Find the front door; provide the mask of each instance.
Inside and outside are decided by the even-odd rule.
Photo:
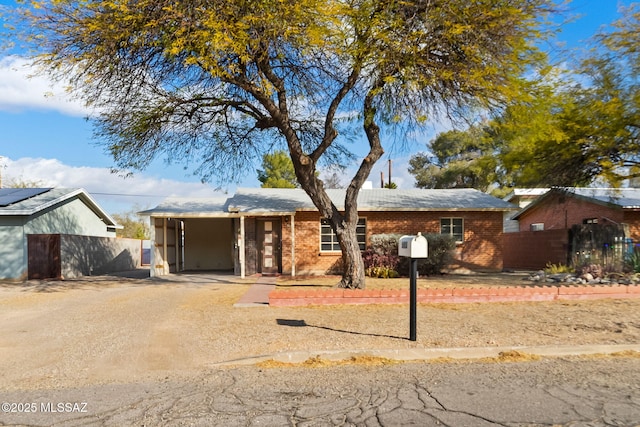
[[[280,272],[280,240],[281,222],[277,219],[270,219],[266,220],[258,220],[258,235],[259,255],[258,259],[259,263],[258,268],[258,272],[264,274],[276,274]]]

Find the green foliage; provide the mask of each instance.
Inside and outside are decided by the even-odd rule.
[[[495,149],[491,145],[491,141],[483,137],[483,130],[479,127],[472,127],[465,131],[454,130],[441,133],[427,145],[428,152],[414,155],[409,162],[409,172],[416,178],[416,186],[420,188],[475,188],[485,192],[498,179]]]
[[[449,235],[431,233],[423,234],[423,236],[427,239],[428,245],[428,258],[418,262],[418,270],[421,275],[431,275],[440,274],[446,267],[450,265],[454,257],[454,251],[456,247],[455,238]]]
[[[129,238],[145,240],[150,239],[149,225],[145,218],[137,216],[134,212],[126,212],[128,213],[114,214],[113,217],[119,225],[124,227],[116,230],[116,237]]]
[[[575,269],[573,267],[559,263],[558,264],[548,263],[544,269],[544,272],[548,274],[554,274],[571,273],[575,273]]]
[[[298,184],[293,164],[287,152],[280,150],[273,153],[264,155],[262,162],[262,169],[257,171],[259,181],[262,183],[261,187],[266,188],[298,188]]]
[[[625,268],[629,271],[635,273],[640,273],[640,251],[636,250],[628,254],[625,259]]]

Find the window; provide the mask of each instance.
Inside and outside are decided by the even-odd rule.
[[[543,231],[544,229],[544,223],[534,223],[530,224],[530,231]]]
[[[455,238],[456,243],[463,243],[464,237],[463,218],[441,218],[440,231],[441,234],[450,235]]]
[[[321,230],[320,234],[321,248],[322,252],[340,251],[340,248],[337,237],[333,231],[328,220],[322,218],[321,223]],[[356,236],[361,250],[365,250],[366,242],[366,218],[359,218],[356,229]]]

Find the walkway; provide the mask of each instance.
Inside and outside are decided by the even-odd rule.
[[[234,304],[234,307],[269,307],[269,293],[275,289],[275,287],[277,276],[260,276],[254,284],[251,285],[246,293],[240,298],[238,302]]]

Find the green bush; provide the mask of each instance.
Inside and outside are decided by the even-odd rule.
[[[555,264],[553,264],[549,262],[544,269],[544,272],[548,274],[554,274],[571,273],[575,273],[575,269],[573,267],[565,265],[561,263]]]
[[[451,236],[432,233],[422,234],[427,239],[428,249],[428,258],[418,260],[418,274],[425,276],[441,274],[444,269],[451,264],[454,257],[454,251],[456,246],[455,239]],[[405,257],[401,257],[397,268],[401,275],[409,276],[410,270],[410,259]]]
[[[640,251],[635,250],[628,254],[625,259],[625,268],[629,271],[635,273],[640,273]]]

